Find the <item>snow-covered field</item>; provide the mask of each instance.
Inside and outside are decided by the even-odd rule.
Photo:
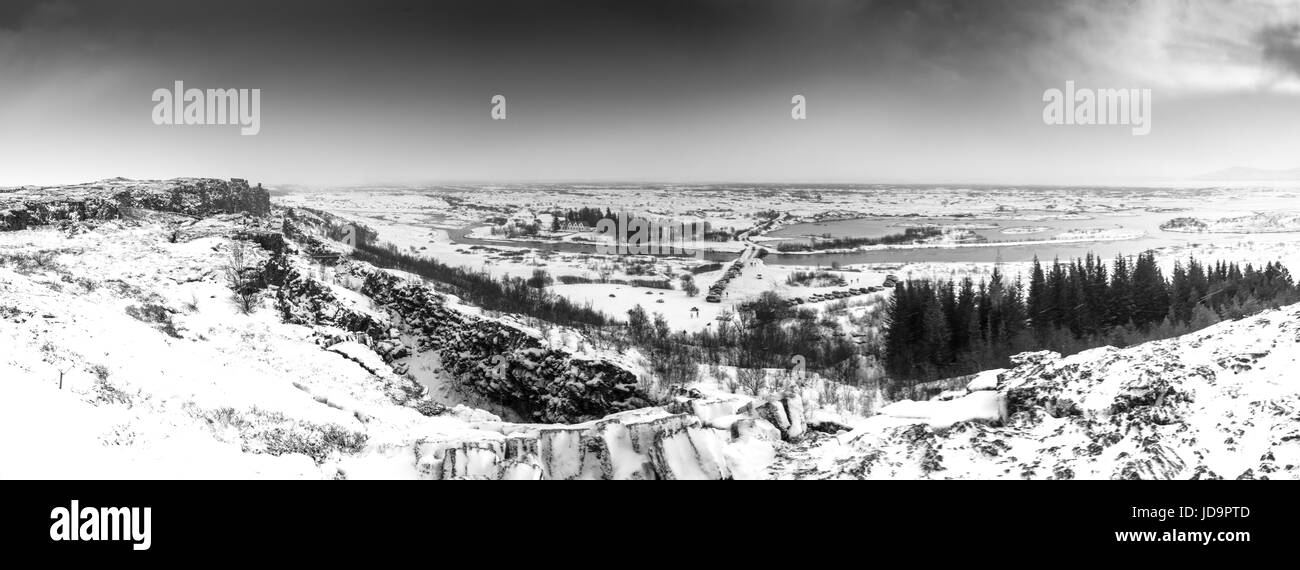
[[[714,228],[746,229],[763,221],[766,212],[777,209],[780,216],[767,232],[804,221],[890,216],[889,227],[934,226],[933,219],[947,217],[942,226],[954,228],[998,228],[986,219],[1008,227],[988,231],[1007,237],[994,243],[968,243],[950,238],[931,243],[862,247],[853,251],[895,251],[894,273],[901,275],[986,275],[1002,251],[1047,243],[1061,245],[1064,258],[1085,254],[1091,247],[1132,255],[1153,247],[1166,267],[1189,255],[1262,264],[1273,260],[1300,267],[1300,232],[1203,234],[1191,240],[1186,232],[1161,230],[1157,226],[1170,219],[1191,216],[1222,218],[1236,212],[1243,219],[1284,220],[1300,193],[1295,185],[1168,187],[985,187],[850,185],[526,185],[339,189],[285,192],[274,200],[283,205],[319,208],[374,227],[382,240],[411,252],[491,274],[526,278],[539,268],[556,278],[569,275],[598,283],[552,286],[552,291],[621,319],[637,303],[651,313],[661,312],[675,329],[693,331],[706,327],[721,311],[770,290],[786,297],[819,292],[792,290],[784,283],[790,272],[838,263],[843,268],[864,271],[852,278],[861,286],[878,285],[886,273],[875,269],[882,264],[854,262],[854,255],[796,252],[763,259],[731,283],[720,305],[685,296],[676,277],[702,262],[690,257],[656,257],[650,274],[629,275],[628,256],[607,256],[571,249],[548,251],[536,244],[574,243],[575,233],[511,240],[456,240],[451,236],[472,228],[466,237],[491,238],[489,219],[539,220],[548,226],[552,210],[589,207],[681,220],[705,220]],[[759,234],[738,241],[710,243],[710,259],[727,263],[750,243],[767,247],[782,240]],[[599,282],[636,279],[669,279],[675,290],[650,292],[626,285]],[[1068,221],[1075,225],[1046,237],[1037,222]],[[718,272],[694,276],[702,293],[722,274]],[[1137,226],[1109,227],[1101,219],[1142,218]],[[1017,274],[1024,260],[1014,260],[1003,272]],[[1046,262],[1053,257],[1050,248],[1038,254]],[[956,261],[977,255],[989,261]],[[945,252],[961,252],[946,262]]]

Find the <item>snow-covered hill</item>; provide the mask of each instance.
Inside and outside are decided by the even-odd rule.
[[[795,478],[897,478],[1208,479],[1295,478],[1300,472],[1300,321],[1300,306],[1289,306],[1235,322],[1225,322],[1189,335],[1123,349],[1104,347],[1063,358],[1053,352],[1023,353],[1014,368],[977,375],[965,394],[950,394],[944,400],[894,403],[850,433],[808,441],[787,451],[778,463],[777,476]]]
[[[0,477],[69,478],[705,478],[760,477],[778,442],[803,432],[798,405],[692,392],[654,406],[640,398],[635,374],[608,360],[568,354],[506,319],[484,317],[421,284],[418,279],[351,261],[326,273],[328,243],[301,233],[286,239],[280,216],[249,216],[251,208],[188,200],[170,201],[159,211],[130,206],[151,195],[192,196],[188,188],[223,187],[220,181],[181,181],[93,191],[93,196],[44,188],[8,194],[4,205],[17,223],[0,234]],[[229,273],[236,251],[245,252],[243,275],[268,286],[246,312],[232,292]],[[549,421],[562,417],[571,423],[514,423],[471,405],[475,395]],[[103,207],[78,206],[91,198]],[[434,397],[431,384],[447,388]]]

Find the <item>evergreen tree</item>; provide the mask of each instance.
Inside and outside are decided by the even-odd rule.
[[[1134,309],[1133,321],[1140,328],[1159,323],[1166,315],[1170,307],[1168,286],[1152,252],[1146,252],[1139,255],[1133,269],[1131,292]]]
[[[1133,321],[1134,308],[1132,302],[1130,269],[1128,260],[1121,255],[1117,255],[1113,265],[1113,269],[1107,293],[1107,315],[1106,322],[1108,327],[1120,327]]]
[[[1052,267],[1047,276],[1045,286],[1046,291],[1044,311],[1053,328],[1057,328],[1065,326],[1063,301],[1066,277],[1063,267],[1059,259],[1054,259]]]
[[[1031,325],[1040,339],[1045,337],[1045,332],[1052,327],[1051,316],[1047,311],[1048,302],[1046,298],[1047,292],[1046,278],[1036,254],[1032,265],[1028,295],[1028,303],[1027,310]]]
[[[1174,268],[1169,287],[1170,293],[1170,306],[1168,314],[1174,323],[1187,323],[1190,319],[1194,303],[1189,304],[1192,300],[1192,289],[1186,271],[1180,262],[1175,261]]]

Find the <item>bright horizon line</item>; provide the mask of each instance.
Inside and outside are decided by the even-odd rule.
[[[597,178],[588,179],[556,178],[494,180],[484,179],[429,179],[413,181],[387,181],[320,183],[260,180],[238,175],[214,175],[195,174],[169,177],[147,177],[111,176],[89,180],[40,184],[5,184],[1,188],[20,188],[27,187],[50,188],[93,183],[116,179],[135,181],[161,181],[187,178],[240,179],[269,188],[298,187],[315,190],[385,187],[406,187],[413,188],[449,185],[520,185],[537,184],[560,185],[596,185],[600,184],[623,185],[782,185],[890,186],[971,186],[976,187],[999,186],[1048,187],[1161,187],[1175,184],[1190,187],[1213,187],[1249,184],[1266,185],[1283,183],[1300,184],[1300,180],[1292,179],[1226,180],[1203,179],[1204,174],[1180,178],[1156,177],[1138,177],[1050,182],[1031,180],[988,181],[984,180],[889,180],[799,179],[781,180],[743,179],[639,179]]]

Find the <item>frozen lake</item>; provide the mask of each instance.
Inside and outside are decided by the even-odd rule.
[[[860,237],[875,238],[903,232],[906,228],[928,225],[968,229],[987,241],[979,246],[879,249],[846,253],[802,254],[770,254],[765,261],[770,264],[828,266],[835,262],[841,264],[915,262],[1012,262],[1032,260],[1036,256],[1041,260],[1077,258],[1092,253],[1109,259],[1119,254],[1131,255],[1147,250],[1201,243],[1249,239],[1261,242],[1290,241],[1296,238],[1295,234],[1216,234],[1161,231],[1160,225],[1173,218],[1188,216],[1215,218],[1233,214],[1218,208],[1195,208],[1184,211],[1144,211],[1103,214],[1096,213],[1063,215],[1050,212],[1018,212],[1016,218],[1000,217],[878,217],[794,224],[769,233],[773,237],[807,240],[809,236],[826,237]],[[1090,229],[1113,230],[1141,233],[1141,237],[1128,239],[1081,241],[1058,241],[1062,234]]]
[[[743,228],[753,224],[759,212],[774,208],[802,219],[833,213],[857,218],[797,223],[769,231],[765,236],[809,241],[810,236],[851,237],[879,237],[926,224],[968,229],[985,242],[954,247],[874,249],[847,253],[803,254],[771,253],[765,263],[777,265],[820,266],[868,263],[985,262],[1079,257],[1090,252],[1107,258],[1154,249],[1180,250],[1190,245],[1275,244],[1300,242],[1300,234],[1246,234],[1165,232],[1158,227],[1173,218],[1192,217],[1209,220],[1267,212],[1300,210],[1300,187],[1289,184],[1279,186],[1147,187],[890,187],[875,185],[828,188],[798,186],[588,188],[566,185],[501,189],[486,193],[476,188],[379,192],[346,192],[309,198],[312,203],[324,198],[337,211],[349,212],[378,222],[388,237],[417,247],[432,244],[431,232],[445,230],[456,246],[585,253],[596,251],[591,243],[502,240],[470,237],[470,228],[483,225],[488,216],[501,217],[526,205],[536,213],[555,208],[597,205],[605,209],[651,212],[661,216],[702,216],[718,227]],[[1092,241],[1052,239],[1077,238],[1084,229],[1138,237]],[[706,253],[708,260],[727,261],[735,257],[733,250]]]

